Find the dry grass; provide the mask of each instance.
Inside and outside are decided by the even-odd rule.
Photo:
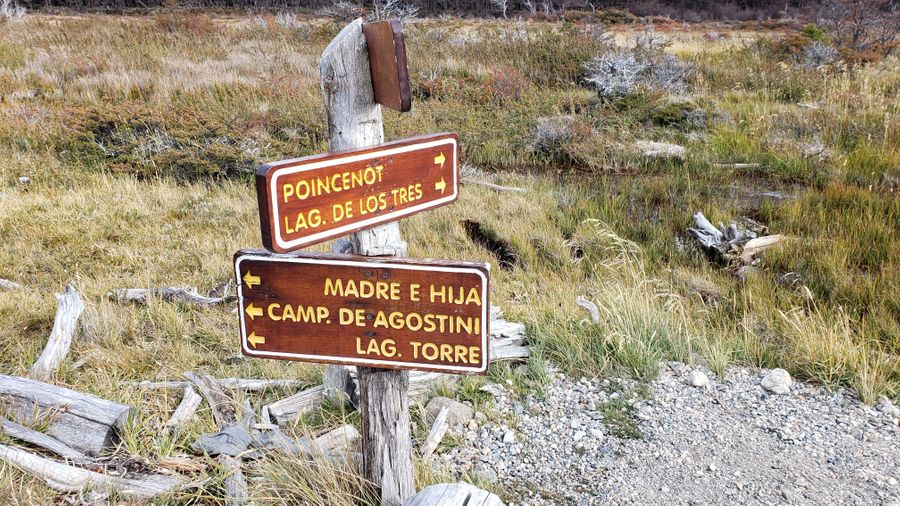
[[[520,268],[493,270],[492,300],[528,326],[535,356],[525,373],[493,367],[492,380],[513,380],[518,388],[540,388],[543,360],[582,374],[653,377],[660,359],[704,361],[720,373],[729,364],[787,367],[795,375],[832,386],[853,388],[865,400],[898,395],[900,340],[900,204],[897,197],[900,136],[897,60],[862,67],[804,70],[779,60],[765,34],[742,32],[712,43],[703,32],[671,31],[671,50],[698,67],[696,76],[683,97],[649,93],[604,103],[580,84],[582,64],[604,47],[585,26],[424,20],[407,26],[415,109],[410,115],[385,114],[388,139],[448,129],[461,133],[464,159],[490,169],[479,177],[529,189],[527,194],[501,193],[466,184],[459,203],[403,221],[411,256],[497,261],[467,237],[460,220],[473,220],[510,243],[523,260]],[[157,302],[144,307],[122,306],[105,295],[116,288],[170,285],[195,286],[202,292],[230,278],[232,252],[259,244],[256,204],[249,173],[259,162],[325,151],[327,142],[316,78],[315,59],[337,27],[316,19],[294,30],[243,18],[217,18],[201,14],[181,17],[31,16],[0,33],[0,275],[23,284],[22,290],[0,293],[0,373],[25,374],[46,341],[56,307],[52,294],[72,281],[88,303],[79,340],[54,382],[135,406],[121,450],[149,460],[186,452],[196,435],[214,429],[206,408],[187,430],[173,441],[157,434],[179,399],[171,392],[145,392],[118,386],[122,380],[173,379],[192,369],[223,377],[298,378],[316,384],[320,370],[317,366],[238,358],[236,320],[227,308],[204,310]],[[747,215],[792,238],[783,247],[766,252],[758,273],[743,284],[690,247],[679,246],[691,215],[701,209],[716,222]],[[363,495],[361,480],[343,464],[287,462],[274,457],[251,471],[259,502],[357,503]],[[50,503],[57,494],[26,476],[0,464],[0,503]],[[650,161],[636,157],[627,146],[636,138],[680,142],[690,150],[684,162]],[[334,406],[289,428],[299,436],[357,419]],[[549,149],[537,149],[533,133],[543,118],[567,118],[567,135]],[[221,501],[221,471],[214,467],[207,486],[171,499],[176,502]],[[594,325],[574,302],[577,295],[588,295],[601,309],[602,321]],[[448,478],[419,462],[419,485]],[[828,157],[803,155],[803,145],[818,142],[828,147]],[[249,397],[255,406],[290,393],[270,390]],[[479,402],[478,380],[465,382],[459,394]],[[721,162],[758,162],[759,169],[735,170],[714,164]],[[759,196],[767,190],[792,194],[785,202]]]

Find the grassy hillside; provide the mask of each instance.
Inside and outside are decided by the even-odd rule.
[[[632,46],[640,28],[599,30],[595,25],[427,20],[406,26],[414,104],[411,114],[384,113],[387,139],[440,131],[459,132],[467,178],[526,188],[528,193],[501,193],[466,183],[459,203],[402,221],[411,256],[482,260],[497,265],[497,258],[469,238],[461,220],[477,221],[489,235],[509,242],[518,259],[511,269],[494,268],[492,300],[527,326],[536,354],[525,374],[495,366],[492,377],[539,389],[545,360],[578,374],[653,377],[660,359],[706,362],[718,372],[730,363],[786,368],[799,377],[854,390],[869,403],[881,394],[897,399],[900,380],[900,66],[896,58],[862,66],[849,61],[805,69],[793,55],[807,42],[787,30],[706,32],[701,26],[661,25],[655,34],[673,43],[664,50],[692,69],[681,86],[639,88],[604,100],[585,81],[584,63],[619,46]],[[196,434],[214,428],[207,410],[175,441],[157,435],[179,399],[119,386],[120,380],[175,379],[185,370],[199,370],[221,377],[298,378],[318,382],[318,366],[238,358],[237,319],[226,309],[204,310],[158,302],[142,307],[121,306],[105,295],[116,288],[182,285],[207,290],[229,278],[233,251],[260,245],[252,171],[261,162],[327,151],[327,140],[316,74],[316,57],[341,26],[320,19],[285,28],[270,18],[163,15],[140,17],[34,15],[0,29],[0,275],[22,284],[23,290],[0,293],[0,373],[25,374],[47,340],[55,309],[54,294],[71,281],[87,300],[82,334],[56,382],[136,406],[123,449],[150,461],[187,451]],[[698,210],[715,222],[747,217],[788,239],[766,253],[756,271],[739,280],[733,266],[713,264],[693,246],[685,231]],[[0,499],[18,504],[41,502],[53,492],[0,465]],[[339,470],[317,475],[271,463],[284,481],[330,479],[344,484],[328,502],[350,501],[356,489]],[[646,159],[632,147],[635,140],[673,141],[688,148],[683,160]],[[302,434],[353,416],[336,408],[292,428]],[[591,325],[574,301],[579,294],[591,298],[601,309],[602,323]],[[212,499],[220,495],[217,480],[181,499]],[[324,501],[309,484],[293,483],[300,496]],[[275,390],[253,397],[254,404],[286,395]],[[274,492],[260,485],[255,493],[269,499]],[[421,482],[436,479],[422,469]]]

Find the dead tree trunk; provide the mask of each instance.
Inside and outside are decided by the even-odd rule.
[[[408,398],[409,372],[360,367],[358,371],[360,387],[360,404],[364,477],[376,484],[383,505],[399,505],[415,492],[413,476]],[[384,137],[380,106],[375,103],[365,39],[362,30],[362,20],[358,19],[345,27],[327,46],[320,59],[319,72],[332,151],[363,147],[383,143]],[[368,256],[406,256],[406,244],[401,238],[398,223],[392,222],[350,235],[351,252]]]

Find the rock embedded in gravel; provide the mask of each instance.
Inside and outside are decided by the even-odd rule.
[[[503,435],[503,439],[502,439],[504,444],[513,444],[515,441],[515,435],[513,431],[511,430],[506,430]]]
[[[900,408],[897,408],[887,397],[883,396],[879,396],[878,402],[876,408],[877,410],[890,417],[895,418],[900,418]]]
[[[699,370],[692,370],[689,376],[689,385],[700,388],[705,387],[709,384],[709,379],[706,374]]]
[[[771,371],[762,378],[760,385],[767,391],[777,394],[786,394],[790,392],[790,387],[793,382],[789,374],[785,369],[778,368]]]
[[[427,421],[432,424],[442,407],[447,406],[449,411],[447,417],[447,423],[451,426],[467,423],[475,416],[475,410],[470,406],[446,397],[435,397],[430,400],[426,406]]]

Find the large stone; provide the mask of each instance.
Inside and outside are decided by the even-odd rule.
[[[476,411],[471,407],[462,403],[446,397],[433,397],[426,406],[427,421],[432,424],[442,407],[446,406],[448,409],[447,421],[450,426],[466,423],[474,417]]]
[[[705,387],[709,384],[709,380],[706,374],[699,370],[692,370],[689,376],[689,385],[696,387]]]
[[[788,394],[791,386],[793,382],[789,374],[785,369],[778,368],[771,371],[762,378],[760,385],[767,391],[777,394]]]
[[[683,158],[686,153],[686,148],[679,145],[667,143],[651,141],[640,140],[635,142],[635,147],[645,156],[653,158]]]

